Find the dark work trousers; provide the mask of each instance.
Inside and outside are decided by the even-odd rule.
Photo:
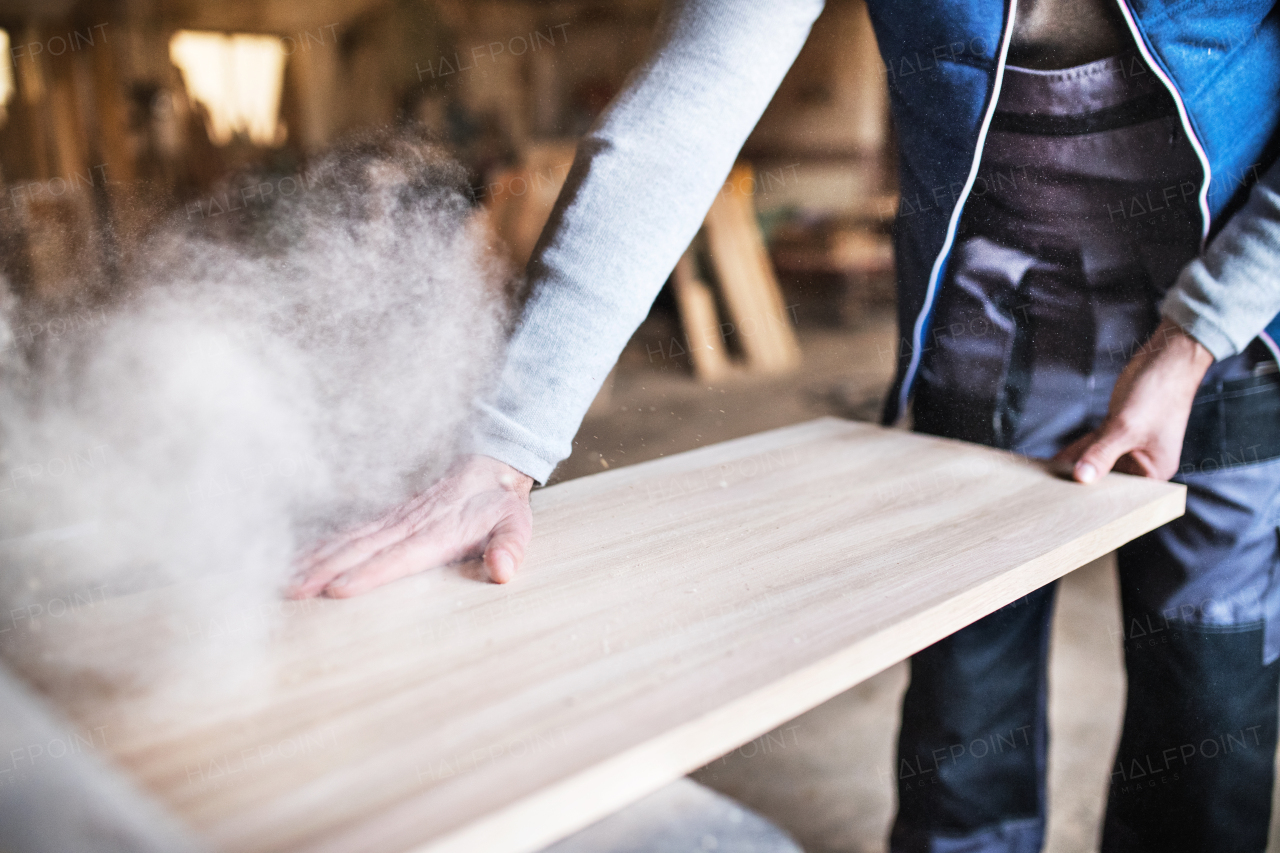
[[[1116,376],[1158,324],[1158,304],[1179,270],[1198,250],[1200,168],[1166,91],[1138,58],[1128,55],[1052,73],[1010,67],[925,341],[913,412],[915,429],[1046,458],[1102,422]],[[1280,386],[1271,352],[1260,342],[1210,368],[1193,409],[1178,480],[1189,486],[1187,515],[1125,547],[1119,554],[1124,650],[1130,685],[1124,728],[1113,770],[1102,847],[1104,853],[1230,853],[1265,849],[1277,735],[1280,588],[1275,582],[1280,498]],[[903,710],[897,773],[899,810],[890,840],[895,853],[1027,853],[1041,849],[1045,826],[1046,664],[1055,586],[1050,584],[915,655]]]

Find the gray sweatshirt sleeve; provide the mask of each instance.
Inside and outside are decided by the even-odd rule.
[[[823,0],[678,0],[668,3],[658,25],[654,50],[579,145],[576,159],[528,268],[531,291],[494,393],[479,405],[479,425],[472,449],[503,461],[542,483],[571,449],[572,440],[585,412],[628,339],[645,316],[660,287],[697,230],[739,150],[801,48]]]
[[[1177,324],[1206,347],[1217,360],[1241,352],[1280,311],[1280,162],[1274,163],[1253,188],[1246,203],[1223,228],[1200,256],[1186,267],[1162,304],[1161,315]]]

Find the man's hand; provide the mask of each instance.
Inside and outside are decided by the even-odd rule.
[[[1108,415],[1100,428],[1076,441],[1058,454],[1054,461],[1071,468],[1074,478],[1081,483],[1092,483],[1114,468],[1122,472],[1166,480],[1177,473],[1183,440],[1194,396],[1213,358],[1207,349],[1172,322],[1165,320],[1127,365],[1117,380],[1111,397]]]
[[[490,579],[498,583],[510,582],[521,563],[532,532],[532,515],[529,500],[533,479],[488,456],[470,456],[428,490],[374,522],[323,545],[299,562],[298,572],[287,594],[293,598],[306,598],[321,594],[338,598],[354,596],[404,576],[481,554]]]

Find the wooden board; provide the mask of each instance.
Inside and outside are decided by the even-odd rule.
[[[783,298],[756,219],[753,197],[744,189],[754,187],[753,169],[745,163],[733,168],[707,214],[704,225],[711,264],[749,368],[768,373],[787,372],[800,364],[801,353]]]
[[[680,316],[694,371],[700,381],[711,382],[720,379],[728,373],[730,368],[714,296],[709,288],[697,274],[695,254],[691,248],[682,255],[671,275]]]
[[[237,699],[210,705],[202,719],[175,726],[111,725],[114,761],[220,851],[515,853],[537,850],[780,724],[948,634],[1182,513],[1185,493],[1179,486],[1113,474],[1090,488],[1055,478],[1033,462],[975,446],[827,418],[548,487],[533,494],[536,532],[523,573],[508,587],[479,582],[465,567],[433,571],[350,601],[318,601],[293,612],[273,649],[278,683],[256,706]],[[136,627],[154,643],[163,635],[163,609],[152,624]]]

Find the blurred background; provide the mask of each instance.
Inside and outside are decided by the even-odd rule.
[[[56,299],[100,265],[110,247],[83,245],[91,221],[112,226],[107,232],[126,242],[167,210],[186,211],[191,219],[213,218],[273,194],[305,191],[297,180],[308,159],[348,134],[369,128],[415,124],[449,147],[472,173],[478,203],[496,205],[536,193],[553,200],[578,138],[612,98],[646,51],[660,4],[657,0],[602,2],[463,2],[459,0],[85,0],[0,0],[0,177],[3,181],[4,272],[20,292]],[[762,175],[754,204],[785,279],[828,276],[832,299],[841,302],[852,279],[884,271],[887,244],[864,240],[893,211],[885,78],[864,7],[856,0],[834,0],[742,155]],[[519,227],[505,225],[502,235],[519,261],[542,223],[525,215]],[[259,181],[225,184],[250,169]],[[73,256],[85,269],[65,269]]]
[[[211,231],[235,216],[269,215],[271,201],[307,191],[307,161],[345,137],[375,128],[414,127],[446,146],[469,170],[478,212],[489,219],[499,249],[523,267],[574,156],[575,142],[613,98],[648,48],[661,0],[536,2],[528,0],[0,0],[0,267],[13,293],[26,300],[74,306],[113,288],[113,272],[154,226],[169,217]],[[560,478],[828,413],[873,419],[893,365],[891,219],[897,206],[885,74],[862,0],[830,0],[798,60],[743,150],[732,193],[754,216],[756,233],[736,236],[767,247],[768,261],[744,287],[767,290],[778,342],[750,333],[755,323],[733,305],[739,283],[702,270],[713,286],[693,303],[666,287],[590,414],[626,414],[622,425],[582,432],[576,454],[557,473]],[[722,356],[698,365],[698,330],[710,329]],[[708,411],[707,391],[725,398]]]
[[[15,298],[62,307],[71,324],[95,322],[91,300],[116,286],[116,269],[156,224],[171,218],[212,232],[234,216],[269,215],[272,201],[308,191],[307,162],[349,134],[391,126],[415,127],[447,147],[468,168],[478,216],[487,218],[495,247],[518,268],[526,261],[571,162],[575,144],[645,55],[661,3],[652,0],[0,0],[0,268]],[[745,280],[736,280],[703,245],[665,288],[601,391],[556,479],[565,479],[828,414],[874,421],[894,365],[891,220],[897,206],[885,73],[862,0],[829,0],[812,36],[747,144],[718,204],[750,216],[725,217],[698,240],[760,257]],[[882,851],[893,804],[893,742],[905,668],[898,666],[703,769],[696,776],[779,822],[810,851]],[[1051,852],[1093,850],[1123,698],[1113,567],[1105,561],[1069,577],[1062,595],[1054,656]],[[771,333],[755,332],[739,302],[746,291],[772,299]]]

